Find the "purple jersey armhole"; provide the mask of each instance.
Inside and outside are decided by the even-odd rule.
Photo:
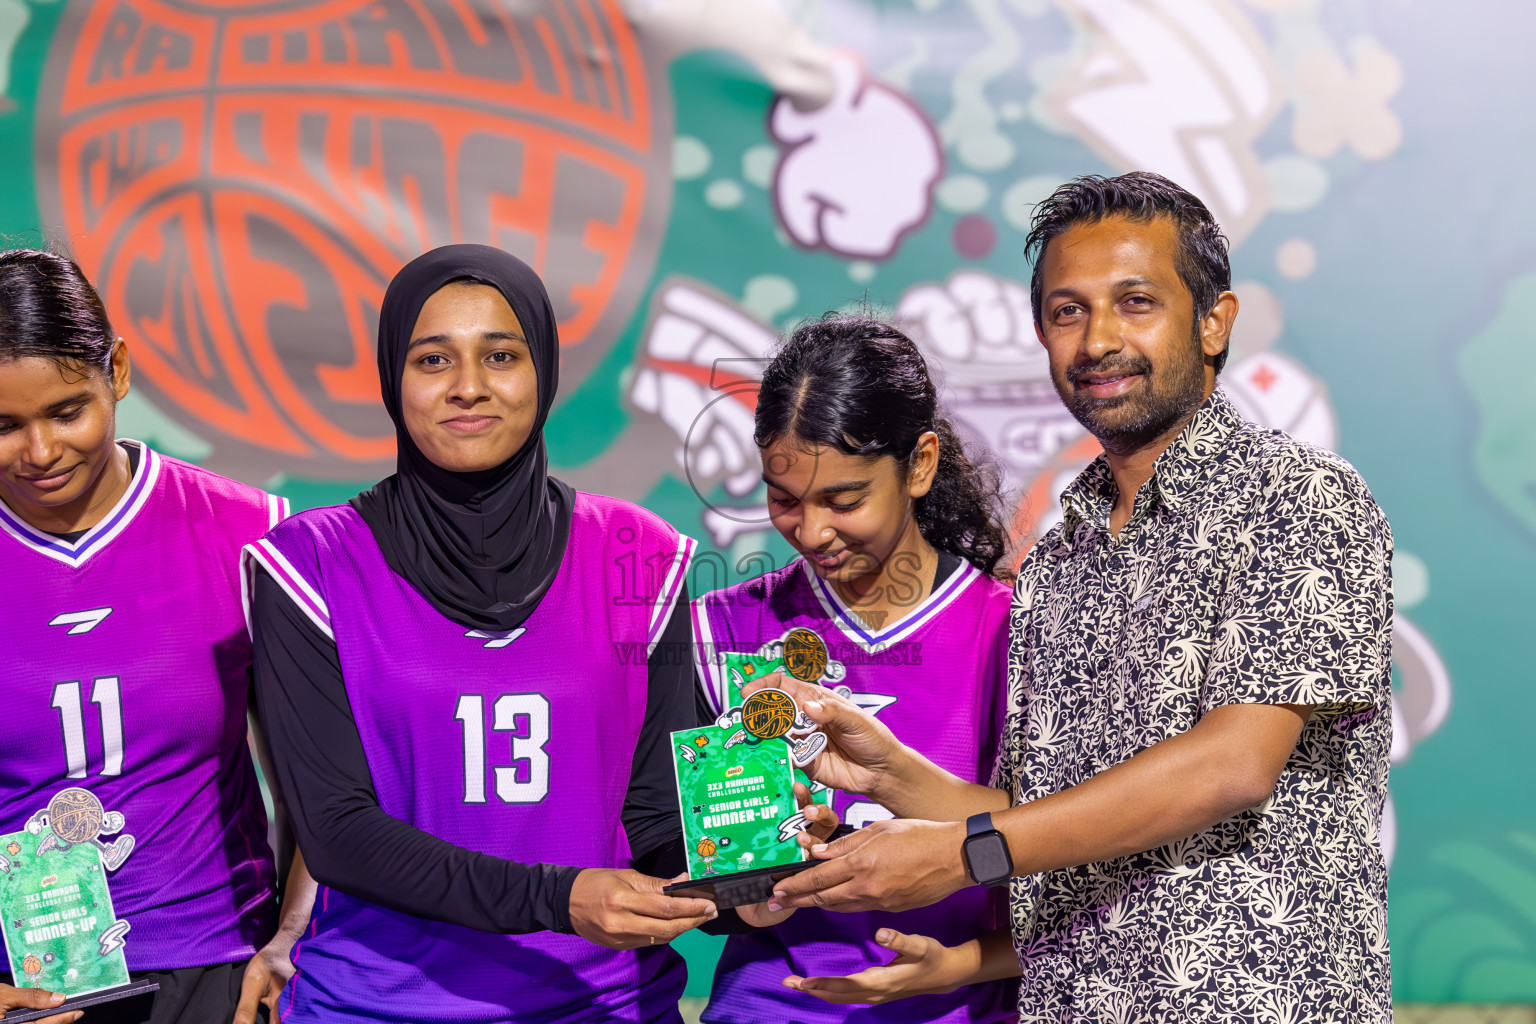
[[[677,547],[658,592],[656,602],[651,614],[647,639],[647,657],[652,653],[665,629],[687,576],[687,571],[697,542],[685,535],[677,534]]]
[[[254,543],[246,545],[242,552],[242,571],[243,577],[242,600],[248,631],[251,625],[251,610],[257,566],[264,568],[301,610],[328,638],[335,640],[328,607],[317,591],[298,571],[289,560],[269,538],[263,538]]]
[[[710,707],[718,714],[723,713],[726,693],[723,673],[720,666],[712,619],[709,609],[707,596],[702,596],[690,602],[689,612],[691,617],[694,660],[701,689]]]

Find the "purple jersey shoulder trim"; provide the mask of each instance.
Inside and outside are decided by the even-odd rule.
[[[679,533],[677,550],[672,559],[658,592],[655,605],[652,610],[647,640],[647,657],[654,650],[670,618],[671,612],[686,577],[687,569],[696,546],[696,540]]]
[[[966,562],[922,603],[883,631],[871,632],[853,610],[849,609],[833,588],[816,574],[802,558],[802,568],[823,608],[845,635],[866,650],[885,647],[904,639],[937,615],[973,582],[983,576],[974,564]]]
[[[713,636],[706,596],[702,596],[690,602],[689,611],[691,618],[694,661],[703,692],[709,704],[717,714],[723,712],[726,701],[725,677],[718,662],[719,658]]]
[[[74,568],[81,566],[91,555],[103,549],[131,523],[151,495],[161,472],[162,463],[159,454],[141,442],[129,439],[119,439],[119,443],[131,444],[140,447],[142,454],[139,467],[125,492],[105,518],[74,542],[66,541],[31,526],[0,502],[0,529],[28,548]]]
[[[315,625],[329,638],[334,639],[328,606],[311,584],[303,577],[286,557],[265,537],[247,546],[242,550],[242,572],[245,584],[242,593],[248,629],[250,625],[250,605],[253,594],[256,562],[265,569]]]

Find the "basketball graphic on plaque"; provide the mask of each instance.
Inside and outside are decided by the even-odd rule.
[[[755,692],[744,700],[741,709],[743,726],[747,732],[763,740],[777,739],[786,735],[794,725],[798,710],[795,703],[788,693],[777,689],[765,689]]]

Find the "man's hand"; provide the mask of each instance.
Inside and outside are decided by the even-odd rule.
[[[966,833],[964,824],[895,819],[876,822],[833,843],[812,846],[812,854],[825,862],[778,881],[767,907],[772,910],[813,906],[843,912],[880,910],[899,911],[929,905],[972,883],[962,864],[961,845]]]
[[[38,988],[21,988],[0,984],[0,1019],[6,1015],[4,1011],[15,1009],[45,1009],[56,1006],[65,1001],[65,994],[51,992]],[[42,1019],[35,1024],[67,1024],[80,1019],[84,1011],[72,1010]]]
[[[974,970],[978,958],[973,949],[978,943],[974,940],[956,947],[947,947],[931,937],[905,934],[883,927],[876,933],[876,941],[897,955],[888,964],[872,967],[848,976],[812,977],[789,976],[783,980],[784,986],[804,992],[830,1003],[883,1003],[915,995],[949,993],[966,983]]]
[[[772,673],[742,685],[743,698],[762,688],[777,688],[789,693],[801,710],[818,725],[828,739],[828,746],[805,770],[812,779],[834,789],[861,794],[874,801],[884,803],[880,795],[904,758],[906,748],[889,729],[857,706],[824,687],[804,682],[781,673]]]
[[[240,996],[232,1024],[255,1024],[259,1005],[267,1005],[269,1019],[277,1020],[277,1000],[283,988],[295,972],[290,956],[293,945],[301,934],[280,930],[269,943],[256,953],[247,965],[242,983]]]
[[[960,779],[902,743],[880,720],[827,688],[798,680],[781,673],[773,673],[743,685],[743,697],[763,688],[774,687],[789,693],[801,710],[827,735],[828,745],[805,769],[810,778],[832,788],[859,794],[889,810],[895,817],[932,821],[960,821],[979,811],[998,811],[1010,806],[1009,794]]]
[[[615,949],[628,949],[665,943],[717,916],[715,905],[709,900],[666,895],[662,891],[667,882],[630,869],[585,869],[578,874],[570,895],[570,916],[577,934],[599,945]]]

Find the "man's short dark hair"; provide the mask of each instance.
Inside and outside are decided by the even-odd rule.
[[[1049,242],[1074,226],[1096,222],[1110,216],[1123,216],[1136,221],[1149,222],[1160,216],[1170,218],[1177,224],[1180,246],[1176,262],[1177,273],[1192,295],[1196,326],[1207,316],[1221,293],[1230,289],[1231,278],[1228,243],[1206,205],[1194,195],[1163,176],[1141,170],[1113,177],[1090,175],[1079,177],[1057,188],[1054,193],[1035,208],[1024,254],[1033,263],[1031,294],[1036,326],[1043,330],[1041,309],[1043,256]],[[1225,351],[1215,358],[1215,369],[1219,374],[1228,359]]]

